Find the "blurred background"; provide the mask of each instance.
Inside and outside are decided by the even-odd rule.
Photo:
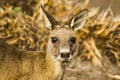
[[[90,0],[89,7],[100,7],[101,9],[101,10],[106,8],[111,7],[111,8],[114,13],[115,14],[119,14],[120,12],[119,5],[120,7],[119,3],[120,5],[120,1],[118,0]]]
[[[71,17],[83,9],[87,8],[89,11],[88,19],[85,25],[82,29],[77,32],[77,36],[79,39],[79,45],[77,50],[73,61],[66,69],[64,77],[64,80],[120,80],[120,8],[119,10],[120,4],[120,0],[10,0],[0,0],[0,40],[1,40],[7,43],[26,50],[40,50],[44,52],[46,50],[47,44],[47,40],[49,35],[49,31],[50,30],[46,29],[40,8],[40,4],[43,3],[46,10],[47,11],[54,16],[56,20],[63,23],[67,23]]]

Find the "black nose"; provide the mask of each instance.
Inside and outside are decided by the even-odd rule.
[[[70,57],[70,53],[61,53],[61,58],[69,58]]]

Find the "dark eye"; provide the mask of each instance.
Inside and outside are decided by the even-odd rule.
[[[76,43],[76,39],[77,38],[73,37],[69,40],[73,43]]]
[[[59,40],[55,37],[52,37],[51,39],[52,43],[54,43],[58,41]]]

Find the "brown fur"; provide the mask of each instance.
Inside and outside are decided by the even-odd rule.
[[[39,51],[23,51],[18,49],[13,46],[11,46],[5,43],[0,41],[0,80],[60,80],[60,79],[62,75],[62,70],[60,64],[60,63],[55,60],[54,59],[51,55],[52,54],[46,54]]]

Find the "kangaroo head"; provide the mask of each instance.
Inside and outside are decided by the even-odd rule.
[[[43,7],[41,5],[41,8],[43,12],[45,20],[46,26],[48,28],[51,30],[48,42],[47,52],[53,54],[56,59],[65,65],[69,63],[72,59],[72,57],[76,49],[76,45],[78,45],[76,39],[77,41],[76,37],[76,33],[75,32],[84,26],[85,23],[87,18],[88,12],[88,10],[86,9],[83,10],[76,15],[70,20],[68,25],[60,24],[46,11],[45,11]]]

